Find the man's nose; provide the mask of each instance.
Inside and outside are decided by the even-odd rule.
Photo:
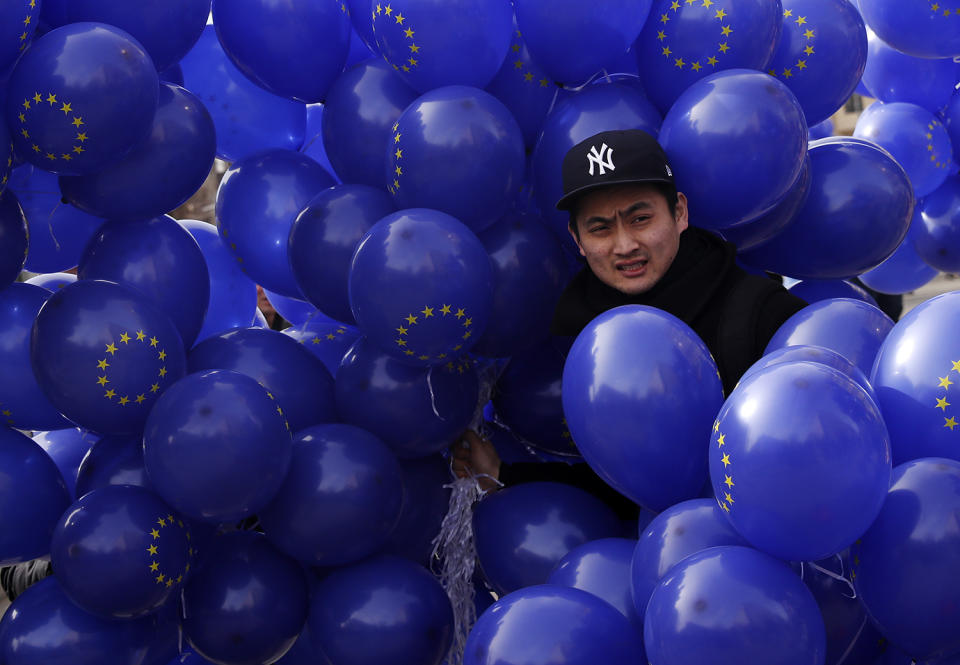
[[[615,228],[615,237],[614,250],[617,254],[626,255],[630,254],[636,250],[639,245],[639,243],[633,236],[625,225],[621,224],[617,224]]]

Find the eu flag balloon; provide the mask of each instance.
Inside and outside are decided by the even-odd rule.
[[[9,177],[13,166],[13,145],[10,134],[5,122],[0,124],[0,195],[4,192],[9,181]]]
[[[655,0],[649,17],[637,41],[636,49],[641,78],[652,102],[665,114],[683,91],[704,77],[722,70],[741,68],[765,70],[772,58],[781,28],[783,10],[780,0],[712,0],[708,2],[664,0]]]
[[[158,102],[159,77],[150,57],[139,43],[123,30],[101,23],[72,23],[51,31],[35,42],[19,61],[7,84],[6,121],[12,130],[15,149],[20,158],[44,169],[62,175],[79,175],[94,172],[117,160],[148,136]]]
[[[440,531],[443,520],[448,511],[451,492],[451,470],[449,461],[442,453],[417,459],[407,459],[400,462],[404,488],[404,498],[398,522],[387,542],[379,551],[385,554],[393,554],[404,557],[422,565],[428,566],[433,557],[434,548],[432,541]]]
[[[374,37],[380,52],[386,60],[412,88],[422,93],[438,87],[458,84],[483,88],[494,77],[507,54],[512,30],[512,9],[509,0],[392,0],[371,2]]]
[[[322,102],[330,85],[343,69],[349,45],[351,26],[345,3],[329,2],[313,2],[290,4],[278,3],[267,0],[214,0],[212,10],[215,29],[224,50],[235,65],[251,80],[277,95],[308,103]]]
[[[35,0],[28,0],[24,2],[12,2],[4,3],[0,9],[0,71],[5,72],[23,52],[31,42],[34,34],[39,24],[42,3]]]
[[[785,84],[763,73],[741,69],[717,72],[699,80],[680,95],[665,117],[660,133],[660,141],[671,162],[678,189],[688,196],[692,223],[705,228],[721,229],[750,221],[769,211],[788,193],[800,175],[807,148],[807,127],[802,109],[796,97]]]
[[[51,458],[57,466],[72,498],[77,498],[76,489],[79,466],[92,446],[97,440],[97,436],[85,430],[74,427],[67,427],[62,429],[34,433],[33,440],[40,445]]]
[[[321,360],[331,375],[335,378],[341,362],[347,351],[360,336],[360,332],[352,326],[343,325],[331,320],[322,320],[316,319],[297,326],[291,326],[283,330],[282,333],[293,338]]]
[[[789,362],[807,361],[822,364],[833,368],[848,376],[864,389],[876,403],[876,394],[868,378],[869,372],[864,372],[848,359],[836,351],[826,347],[809,344],[797,344],[778,348],[767,352],[746,371],[741,378],[742,381],[753,374],[765,368],[782,363]]]
[[[24,266],[28,253],[29,236],[27,220],[16,196],[12,191],[4,191],[0,196],[0,288],[7,286],[16,280]]]
[[[76,473],[76,497],[78,498],[93,490],[110,485],[131,485],[145,488],[152,491],[153,487],[146,473],[143,456],[143,441],[140,435],[128,436],[105,436],[98,439],[83,458]]]
[[[811,304],[823,300],[835,298],[852,298],[876,306],[876,301],[866,289],[848,280],[802,280],[791,285],[787,290]]]
[[[944,58],[960,55],[960,25],[956,20],[955,2],[919,2],[906,4],[895,0],[858,0],[858,7],[867,25],[884,41],[899,51],[918,57],[929,58]]]
[[[889,483],[891,464],[889,436],[878,408],[864,389],[843,373],[818,363],[795,362],[773,365],[753,374],[738,385],[719,412],[709,440],[710,478],[717,501],[739,533],[754,547],[784,560],[819,560],[847,548],[863,533],[881,509]]]
[[[916,206],[908,233],[894,252],[883,263],[859,276],[861,282],[875,291],[890,294],[903,294],[917,289],[931,281],[940,272],[923,261],[917,252],[915,242],[923,224],[921,206]]]
[[[102,434],[133,434],[141,430],[156,399],[171,384],[186,373],[186,358],[181,338],[172,321],[144,296],[114,282],[98,280],[79,280],[51,295],[38,314],[33,326],[30,351],[31,361],[38,383],[54,407],[78,425]]]
[[[862,83],[873,97],[883,102],[904,102],[918,105],[936,114],[947,105],[951,98],[958,69],[952,58],[922,58],[909,55],[897,50],[882,40],[872,31],[868,31],[868,54],[866,67],[863,73]]]
[[[919,203],[920,219],[913,236],[913,247],[919,257],[929,266],[939,271],[951,273],[960,271],[960,252],[957,247],[960,240],[960,178],[951,175],[941,186],[927,196]]]

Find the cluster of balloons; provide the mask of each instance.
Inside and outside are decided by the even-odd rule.
[[[0,566],[49,559],[54,574],[22,592],[0,622],[0,663],[248,664],[631,663],[678,665],[708,662],[874,665],[884,638],[912,658],[941,663],[960,648],[957,509],[960,468],[951,385],[960,385],[960,352],[951,333],[960,313],[956,295],[931,300],[894,325],[852,277],[881,293],[905,293],[960,265],[960,92],[960,16],[949,4],[862,0],[361,0],[279,3],[270,0],[13,0],[0,3],[0,410]],[[786,322],[727,399],[708,349],[684,323],[658,310],[635,305],[601,314],[573,341],[548,336],[554,306],[579,263],[566,216],[556,210],[564,152],[597,131],[640,128],[659,138],[690,204],[692,222],[735,242],[743,265],[804,280],[792,288],[813,304]],[[451,498],[446,450],[481,413],[504,462],[584,461],[612,488],[641,507],[640,523],[626,523],[598,498],[568,485],[545,481],[506,488],[478,502],[472,523],[478,560],[477,623],[466,637],[461,606],[430,571],[434,543]],[[217,157],[229,164],[216,192],[216,225],[169,216],[203,186]],[[878,100],[862,115],[853,137],[833,137],[829,119],[859,87]],[[258,291],[291,327],[273,330],[258,305]]]

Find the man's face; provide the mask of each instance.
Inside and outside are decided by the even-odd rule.
[[[582,255],[595,275],[606,284],[626,294],[637,295],[646,292],[661,279],[673,261],[678,251],[680,233],[687,228],[687,201],[683,194],[679,193],[675,216],[671,214],[666,199],[655,186],[640,184],[612,186],[584,194],[578,201],[576,221],[579,238],[571,231]]]

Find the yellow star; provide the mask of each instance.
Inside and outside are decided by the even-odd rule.
[[[178,575],[177,580],[176,580],[178,584],[182,582],[183,577],[182,575]]]
[[[31,107],[30,102],[29,100],[25,100],[22,105],[23,105],[26,110],[29,110]]]
[[[72,121],[72,124],[76,127],[78,127],[84,123],[81,117],[74,117]]]
[[[152,562],[150,566],[150,570],[154,572],[158,571],[159,565],[157,562]]]
[[[421,312],[424,316],[424,318],[429,318],[433,316],[433,309],[435,308],[427,307],[425,306],[424,310],[421,310]]]
[[[468,327],[472,325],[472,318],[469,317],[465,319],[464,324],[463,322],[464,327]]]
[[[152,555],[156,555],[158,550],[156,545],[151,545],[147,548],[148,552]]]
[[[161,517],[157,520],[160,527],[165,527],[167,524],[165,519]]]
[[[714,432],[717,433],[719,432],[719,421],[715,421],[713,429]]]
[[[336,338],[335,334],[329,333],[326,335],[326,339],[329,340],[335,340]]]
[[[394,17],[397,23],[398,24],[402,25],[404,20],[405,20],[405,17],[401,16],[403,15],[399,13]]]
[[[465,340],[471,337],[472,333],[472,331],[468,331],[464,333],[464,334],[461,338]]]
[[[680,9],[680,4],[677,0],[673,0],[671,4],[670,9],[674,10],[675,11]]]
[[[117,352],[117,347],[111,342],[110,344],[106,345],[106,352],[110,353],[111,355],[115,355],[116,350]]]
[[[375,14],[378,15],[382,13],[382,8],[380,4],[377,4]]]
[[[97,364],[98,369],[103,370],[105,370],[109,365],[109,363],[107,363],[106,359],[101,359]]]
[[[394,341],[398,344],[397,345],[401,347],[405,347],[407,345],[407,341],[401,338],[399,338]]]
[[[718,441],[718,448],[721,447],[725,446],[725,435],[723,434],[719,434]]]
[[[110,389],[105,392],[105,397],[109,398],[107,399],[112,399],[116,394],[116,392],[112,389]]]
[[[409,62],[411,66],[417,66],[419,61],[412,57],[411,57],[409,58],[408,58],[407,62]]]
[[[137,331],[136,336],[137,341],[142,341],[146,338],[145,334],[142,330],[138,330],[140,331]]]
[[[408,329],[404,327],[402,325],[396,329],[399,335],[404,335],[408,333]]]
[[[42,101],[42,97],[40,93],[36,92],[33,98],[36,103],[38,103]]]
[[[165,367],[161,367],[159,371],[159,375],[160,377],[164,377],[167,373],[167,371]]]
[[[806,22],[806,17],[801,16],[796,18],[796,23],[799,25],[804,25]]]
[[[796,66],[797,68],[801,70],[806,69],[807,65],[805,60],[798,60]]]
[[[156,383],[151,385],[150,392],[157,392],[159,389],[159,385]]]
[[[315,345],[320,343],[320,339],[317,337],[315,337],[310,340],[312,344],[316,344]]]
[[[150,531],[151,536],[155,539],[159,538],[159,531],[156,529],[154,529]]]
[[[958,424],[953,416],[948,419],[945,418],[945,423],[944,427],[950,428],[951,432]]]
[[[938,387],[948,388],[953,382],[949,380],[949,376],[944,377],[939,377],[939,382]]]
[[[158,354],[158,358],[161,360],[165,359],[167,355],[165,351],[161,349]]]
[[[456,311],[455,315],[458,319],[462,318],[467,315],[465,315],[465,313],[464,309],[460,308]]]
[[[666,14],[662,14],[660,18],[660,21],[665,24],[670,20],[670,17]]]
[[[664,40],[666,36],[664,31],[660,30],[657,34],[657,38],[660,42]]]
[[[25,26],[30,24],[32,17],[29,15],[24,18],[23,23]]]
[[[418,53],[420,49],[420,46],[419,46],[414,43],[415,44],[412,44],[408,45],[408,47],[412,53]]]
[[[730,48],[727,43],[728,42],[723,42],[718,46],[718,50],[723,53],[726,53],[729,49]]]
[[[734,485],[734,483],[731,476],[725,474],[725,478],[724,483],[729,487],[727,488],[732,488]]]
[[[941,408],[941,410],[945,412],[946,407],[951,405],[945,398],[938,398],[937,401],[936,408]]]
[[[411,356],[415,355],[414,351],[408,349],[404,351],[405,355],[410,356]]]
[[[718,58],[712,56],[707,59],[709,65],[716,66],[718,62]]]
[[[97,378],[97,383],[101,386],[107,385],[105,384],[110,382],[109,381],[106,376],[102,376]]]
[[[398,148],[395,153],[395,157],[398,159],[401,159],[402,157],[402,149],[400,149]]]
[[[721,506],[723,510],[729,513],[730,512],[730,508],[729,507],[726,503],[720,502],[720,506]]]
[[[398,180],[395,179],[393,182],[394,187],[398,189],[400,185],[398,181]]]
[[[30,139],[28,131],[26,129],[22,129],[21,132],[25,139]]]
[[[785,9],[783,13],[783,17],[788,18],[788,17],[792,17],[792,10],[788,9]]]
[[[814,37],[814,31],[810,29],[807,29],[803,34],[804,37],[808,39],[813,39]]]
[[[40,151],[40,149],[38,145],[34,144],[32,146],[33,151],[39,153]]]
[[[130,401],[128,397],[126,396],[122,396],[119,401],[120,406],[126,405]]]
[[[734,500],[730,493],[725,493],[725,500],[730,504],[734,504]]]
[[[521,46],[518,44],[514,44],[510,47],[513,52],[518,53],[520,50]]]
[[[54,160],[56,159],[56,157],[53,153],[49,153],[49,151],[46,155],[47,159]]]
[[[662,54],[665,56],[669,56],[672,52],[668,45],[667,47],[662,47]]]
[[[727,15],[724,9],[721,9],[716,11],[715,18],[722,20]]]
[[[49,94],[46,101],[48,101],[48,102],[51,106],[57,102],[56,95],[52,94]]]
[[[709,8],[715,3],[711,0],[703,0],[703,5],[701,6],[705,8]]]
[[[804,50],[805,54],[809,56],[810,55],[814,54],[814,47],[812,46],[806,46]]]
[[[676,58],[674,63],[676,67],[681,69],[684,67],[685,63],[682,57],[680,58]]]
[[[699,61],[694,61],[691,65],[691,69],[694,71],[699,71],[702,69],[702,65],[700,65]]]
[[[417,358],[420,360],[429,360],[429,356],[427,355],[421,355]]]
[[[402,134],[398,133],[394,136],[394,139],[395,143],[398,143]]]
[[[18,119],[19,117],[20,122],[25,122],[25,115],[21,112],[20,114],[19,112]]]
[[[401,175],[403,174],[402,167],[398,166],[395,169],[396,176],[397,175]]]
[[[391,5],[386,5],[384,9],[386,15],[390,16],[391,15],[393,10],[392,9]]]
[[[722,31],[723,36],[728,36],[732,33],[733,29],[729,26],[723,26]]]
[[[414,34],[414,30],[407,28],[404,32],[405,36],[412,39]]]
[[[458,351],[463,348],[462,347],[463,345],[461,344],[459,344],[453,347],[453,351]]]
[[[793,76],[792,69],[786,68],[785,68],[783,72],[783,76],[786,78],[790,78]]]
[[[417,317],[416,317],[411,314],[405,319],[410,325],[416,324],[417,320]]]
[[[513,63],[515,68],[516,69],[522,69],[523,65],[523,60],[517,60]]]
[[[142,403],[146,399],[144,395],[139,393],[135,401],[138,404]]]
[[[71,161],[73,156],[67,153],[62,153],[60,157],[66,161]]]
[[[71,104],[69,103],[63,103],[63,104],[60,110],[66,114],[67,113],[72,112]]]
[[[159,341],[156,337],[151,337],[149,341],[150,341],[150,345],[151,347],[155,347],[158,345]]]
[[[80,146],[76,146],[72,149],[75,153],[79,154],[85,151],[86,150],[82,147]]]
[[[131,339],[129,335],[127,333],[123,332],[120,337],[120,341],[123,343],[128,344],[130,339]]]
[[[524,74],[524,80],[527,82],[532,82],[534,78],[534,75],[530,72],[528,72]]]
[[[440,312],[442,313],[440,314],[446,315],[451,313],[451,307],[448,305],[444,304],[441,308]]]
[[[157,583],[163,583],[166,578],[164,574],[161,573],[156,579]]]
[[[729,453],[723,455],[721,460],[724,466],[725,467],[729,466],[731,462],[730,463],[729,457]]]

